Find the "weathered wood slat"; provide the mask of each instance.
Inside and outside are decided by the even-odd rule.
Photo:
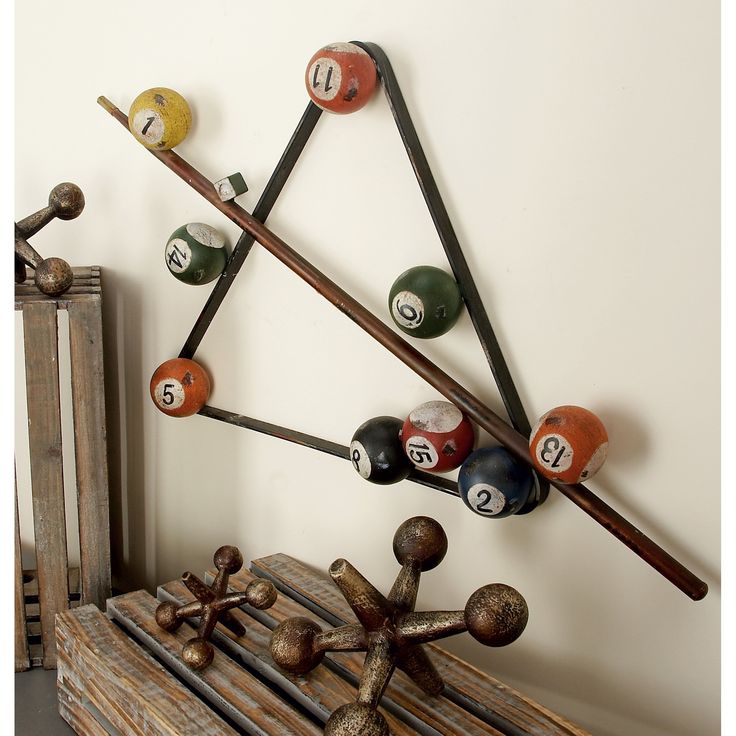
[[[38,571],[35,569],[26,569],[23,571],[24,579],[24,583],[23,587],[26,604],[26,614],[29,615],[31,608],[31,602],[38,599]],[[75,567],[68,570],[68,588],[70,601],[80,594],[80,587],[79,568]]]
[[[356,688],[331,669],[321,666],[304,676],[293,676],[279,669],[271,659],[269,647],[271,630],[241,610],[236,609],[231,613],[246,629],[246,635],[240,638],[224,627],[217,627],[213,633],[212,641],[223,651],[242,662],[266,680],[273,683],[324,723],[334,710],[345,703],[353,701],[356,696]],[[391,729],[392,736],[411,736],[418,733],[435,736],[438,732],[420,723],[416,724],[417,728],[411,728],[390,713],[384,712]],[[180,580],[159,587],[157,597],[161,600],[170,600],[181,604],[192,600],[192,595]],[[235,586],[232,590],[239,590],[241,586]],[[302,608],[300,616],[306,612]]]
[[[15,668],[16,672],[27,670],[30,666],[30,659],[27,634],[25,605],[22,562],[22,553],[20,537],[17,489],[17,480],[15,486]]]
[[[32,498],[42,631],[44,651],[43,666],[50,669],[55,665],[54,616],[68,607],[67,556],[64,502],[58,360],[56,303],[28,303],[23,309],[29,444]]]
[[[398,718],[410,725],[410,732],[437,734],[453,736],[459,732],[471,736],[499,736],[501,732],[445,698],[428,698],[413,681],[398,670],[391,679],[381,702],[383,707]],[[247,606],[243,608],[271,631],[282,621],[295,615],[311,617],[326,630],[332,625],[310,610],[284,595],[280,595],[275,605],[262,612]],[[329,652],[323,661],[325,668],[329,668],[356,687],[363,670],[364,653]],[[230,577],[230,588],[241,592],[255,576],[245,570]],[[212,579],[215,571],[209,571],[206,576],[207,581]],[[316,668],[308,677],[323,668]]]
[[[74,283],[62,296],[73,294],[88,294],[92,295],[101,293],[101,288],[98,283]],[[16,286],[16,297],[27,297],[34,296],[39,293],[34,284],[25,284]],[[46,301],[53,301],[58,297],[52,297],[46,296]]]
[[[110,731],[100,723],[91,712],[81,705],[82,699],[76,699],[72,696],[67,688],[62,685],[57,685],[57,693],[59,705],[59,714],[71,727],[78,734],[84,734],[84,736],[110,736]]]
[[[444,697],[470,710],[474,715],[503,732],[536,736],[589,736],[589,733],[490,676],[480,671],[434,644],[428,644],[427,649],[446,683]],[[279,589],[303,604],[311,611],[332,624],[337,626],[354,621],[354,615],[337,588],[327,576],[313,571],[298,561],[283,553],[252,561],[251,569],[254,574],[271,580]]]
[[[196,630],[185,623],[175,633],[168,633],[158,626],[154,617],[158,602],[144,590],[109,599],[107,606],[108,614],[134,637],[146,645],[152,652],[181,678],[247,733],[262,736],[280,735],[317,736],[322,730],[305,715],[284,701],[264,684],[217,649],[212,664],[200,673],[190,670],[181,659],[181,648],[186,641],[196,635]]]
[[[100,278],[99,273],[93,274],[92,273],[87,276],[83,276],[75,275],[71,288],[75,288],[100,286]],[[34,291],[32,290],[39,291],[31,278],[29,280],[21,284],[16,284],[15,288],[17,292]],[[52,299],[55,297],[49,297]]]
[[[93,603],[102,609],[111,593],[109,503],[102,339],[101,299],[68,304],[73,407],[81,576],[82,603]]]
[[[98,265],[94,265],[90,266],[75,266],[71,268],[74,276],[75,282],[79,277],[80,279],[98,277],[102,268]],[[26,267],[26,277],[28,280],[32,280],[34,275],[34,270],[27,266]]]
[[[62,717],[71,714],[72,720],[67,719],[73,728],[76,724],[82,728],[79,733],[92,735],[118,733],[146,736],[234,736],[236,732],[190,692],[148,654],[119,630],[94,606],[88,605],[74,611],[61,614],[57,620],[57,639],[59,654],[58,683],[64,698],[60,698]],[[99,713],[114,731],[96,729],[100,724],[95,713]],[[81,714],[80,708],[84,709],[89,715]]]
[[[46,304],[51,303],[56,305],[57,309],[66,310],[69,303],[88,300],[92,297],[99,297],[99,294],[79,293],[66,294],[53,300],[39,293],[38,295],[18,296],[15,302],[15,308],[18,310],[29,304],[41,303]]]
[[[73,267],[74,280],[69,290],[59,297],[50,297],[39,292],[33,281],[34,273],[32,269],[26,268],[26,280],[23,284],[15,284],[15,309],[20,309],[30,303],[54,303],[58,309],[67,309],[68,304],[86,300],[90,297],[101,295],[100,267],[95,265],[90,267]]]

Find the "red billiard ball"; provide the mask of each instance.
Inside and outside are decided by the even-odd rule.
[[[581,407],[566,405],[550,410],[542,416],[532,431],[530,441],[530,451],[534,465],[539,472],[550,480],[555,480],[567,484],[580,483],[594,476],[606,459],[608,447],[608,437],[605,427],[597,416],[588,410]]]
[[[150,381],[150,392],[152,400],[158,409],[169,416],[180,417],[186,417],[197,413],[206,403],[209,397],[210,389],[210,380],[207,374],[201,366],[193,360],[181,358],[175,358],[165,362],[156,369]]]
[[[305,75],[305,81],[308,93],[313,102],[323,110],[339,114],[347,114],[361,109],[370,99],[377,85],[377,73],[374,61],[366,51],[353,43],[334,43],[324,47],[315,53],[308,63]]]
[[[432,401],[423,404],[413,410],[404,422],[402,429],[402,442],[407,455],[416,467],[435,472],[445,472],[460,466],[471,452],[475,441],[475,433],[472,423],[453,403],[441,401]]]

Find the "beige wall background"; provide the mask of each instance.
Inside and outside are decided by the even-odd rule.
[[[390,548],[394,529],[410,515],[429,514],[444,524],[451,545],[443,565],[423,578],[420,608],[459,608],[479,585],[500,580],[518,588],[529,602],[530,623],[522,639],[504,650],[484,650],[466,635],[447,641],[448,648],[602,736],[708,736],[719,732],[720,562],[719,498],[719,8],[716,2],[662,0],[511,2],[185,2],[65,3],[37,0],[16,4],[16,218],[39,208],[56,182],[73,180],[84,190],[88,207],[77,221],[51,224],[32,240],[40,253],[103,266],[109,382],[113,536],[118,580],[150,588],[187,570],[203,570],[220,544],[237,543],[247,558],[286,552],[322,570],[344,555],[381,588],[388,588],[398,570]],[[162,262],[165,239],[181,224],[200,220],[220,228],[234,245],[239,233],[226,219],[150,156],[95,103],[102,93],[126,110],[138,92],[153,86],[172,86],[190,100],[196,123],[178,152],[214,180],[240,170],[251,188],[239,201],[251,210],[307,103],[302,74],[312,53],[327,42],[357,39],[380,43],[389,56],[481,293],[531,418],[565,402],[588,406],[605,421],[612,441],[608,463],[589,486],[711,585],[707,599],[694,604],[558,493],[531,516],[492,521],[473,515],[457,500],[410,483],[375,488],[342,461],[204,418],[173,420],[155,411],[147,392],[154,367],[178,353],[211,287],[187,287],[171,277]],[[211,404],[348,444],[356,427],[375,414],[403,415],[437,394],[259,247],[255,247],[197,354],[214,379]],[[268,225],[388,323],[385,297],[396,275],[415,264],[447,265],[383,95],[378,95],[361,113],[345,117],[324,115]],[[503,407],[466,315],[448,336],[416,346],[500,413]]]

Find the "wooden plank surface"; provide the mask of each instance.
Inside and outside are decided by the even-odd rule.
[[[41,666],[43,662],[43,650],[41,640],[40,607],[38,601],[38,584],[37,569],[25,569],[23,573],[26,626],[30,651],[31,667]],[[79,568],[70,568],[68,573],[69,603],[69,608],[72,609],[80,605]]]
[[[16,672],[27,670],[30,666],[30,660],[26,622],[24,590],[22,563],[22,553],[20,537],[18,507],[17,486],[17,480],[15,486],[15,668]]]
[[[91,728],[82,734],[132,734],[143,736],[234,736],[236,732],[189,691],[138,645],[131,640],[94,606],[88,605],[59,615],[57,622],[57,637],[59,660],[57,680],[62,694],[60,710],[63,716],[71,714],[70,726],[75,722]],[[80,708],[87,710],[87,715],[82,714]],[[98,725],[104,730],[94,730]]]
[[[68,304],[75,453],[77,489],[82,604],[93,603],[102,609],[111,593],[111,578],[108,477],[105,406],[101,299]]]
[[[55,664],[54,618],[57,613],[66,609],[68,603],[66,528],[65,521],[59,386],[56,306],[53,302],[43,303],[39,302],[25,305],[23,313],[31,484],[42,635],[44,648],[43,663],[44,668],[53,668]]]
[[[397,670],[388,684],[381,703],[394,734],[394,724],[388,718],[389,714],[406,724],[401,732],[415,733],[454,736],[459,733],[475,736],[501,736],[501,731],[446,699],[428,697],[410,678]],[[281,622],[293,616],[306,616],[317,622],[325,630],[331,628],[331,624],[282,593],[274,606],[264,611],[258,611],[248,606],[243,608],[271,631]],[[305,677],[311,678],[320,670],[329,669],[351,684],[355,690],[362,674],[365,654],[358,652],[330,652],[323,661],[324,667],[318,667]],[[255,576],[245,570],[230,577],[231,590],[243,591]],[[206,575],[206,581],[212,581],[215,571],[209,571]],[[355,700],[354,691],[349,700]]]
[[[222,626],[218,626],[213,633],[213,643],[263,678],[280,688],[323,723],[328,719],[332,712],[342,705],[355,700],[356,694],[355,686],[327,667],[319,667],[304,676],[294,676],[279,669],[272,660],[269,649],[271,629],[250,616],[245,611],[234,609],[231,614],[246,628],[246,635],[242,637],[237,636]],[[420,723],[416,723],[416,728],[409,727],[401,720],[390,713],[382,711],[388,722],[393,736],[411,736],[418,733],[436,736],[437,731]],[[160,586],[157,596],[161,600],[170,600],[180,604],[190,601],[194,598],[182,582],[176,581]],[[242,588],[237,584],[231,588],[237,590]],[[308,613],[300,606],[301,615]],[[244,586],[248,584],[243,580]]]
[[[466,708],[476,716],[506,734],[528,734],[532,736],[590,736],[588,732],[492,677],[478,670],[435,644],[425,646],[447,686],[442,697]],[[251,569],[254,574],[271,580],[280,590],[297,599],[313,612],[334,625],[355,621],[354,614],[337,588],[326,575],[315,572],[288,555],[278,554],[252,561]],[[401,672],[393,678],[404,677]]]
[[[186,641],[196,635],[196,630],[185,623],[175,632],[169,633],[160,628],[154,618],[158,601],[143,590],[109,599],[107,606],[108,614],[136,639],[144,644],[179,677],[247,733],[259,736],[318,736],[322,731],[313,720],[287,703],[253,675],[217,649],[212,664],[200,673],[190,669],[181,660],[181,650]]]
[[[82,705],[83,696],[75,697],[70,693],[70,689],[63,683],[57,683],[57,697],[59,705],[59,714],[71,727],[76,733],[85,736],[110,736],[111,731],[96,718],[97,712],[93,715],[92,710],[98,711],[88,703],[87,707]]]
[[[80,301],[85,301],[91,297],[99,296],[101,292],[100,281],[101,270],[99,266],[88,266],[84,267],[73,267],[74,280],[69,290],[59,297],[50,297],[41,293],[34,284],[34,271],[26,267],[26,281],[21,284],[15,284],[15,308],[20,309],[30,303],[48,303],[55,304],[58,309],[66,309],[69,303]]]

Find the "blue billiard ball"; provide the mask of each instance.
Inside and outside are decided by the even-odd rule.
[[[458,485],[462,499],[466,506],[479,515],[487,517],[500,518],[515,514],[526,502],[534,487],[534,476],[530,467],[516,458],[503,447],[479,448],[469,456],[460,468],[458,479]]]

